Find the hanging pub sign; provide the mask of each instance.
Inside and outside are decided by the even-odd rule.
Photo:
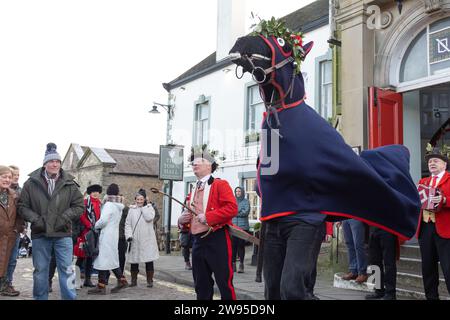
[[[450,28],[446,28],[444,29],[429,33],[429,63],[432,64],[436,63],[450,59]]]
[[[183,146],[169,145],[160,145],[159,172],[159,179],[162,180],[183,181],[183,170],[184,166],[183,153]]]

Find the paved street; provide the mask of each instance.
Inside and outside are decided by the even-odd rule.
[[[144,266],[141,266],[141,273],[138,278],[138,287],[127,288],[116,294],[99,295],[87,295],[88,288],[82,288],[77,291],[79,300],[192,300],[196,299],[195,293],[193,287],[193,282],[192,271],[185,270],[183,257],[176,254],[165,256],[163,252],[160,257],[155,263],[155,279],[153,288],[146,288],[146,279],[142,272]],[[245,266],[245,273],[235,273],[233,281],[235,287],[238,300],[264,300],[264,283],[259,283],[255,282],[256,267],[250,265],[252,253],[252,247],[247,247]],[[333,280],[326,278],[321,278],[319,273],[315,288],[315,294],[322,300],[363,300],[366,293],[361,291],[338,288],[333,287]],[[20,297],[4,297],[0,296],[0,300],[11,300],[32,299],[32,262],[31,258],[19,258],[15,274],[14,287],[21,292]],[[56,272],[53,284],[53,292],[49,294],[49,299],[54,300],[59,299],[59,286]],[[115,285],[116,280],[112,276],[108,289],[108,293]],[[213,299],[221,299],[217,287],[215,287],[216,293]],[[126,274],[128,281],[130,278],[130,274],[126,270]],[[92,278],[93,282],[96,283],[96,278]]]
[[[109,290],[115,286],[116,281],[113,276],[110,280],[110,284],[108,287],[108,295],[87,295],[88,288],[82,288],[76,292],[79,300],[190,300],[195,299],[195,291],[191,288],[183,285],[171,283],[163,280],[155,279],[153,288],[146,288],[146,276],[138,275],[138,287],[127,288],[116,294],[109,294]],[[8,297],[0,296],[0,300],[28,300],[32,299],[32,277],[33,267],[31,258],[20,258],[18,261],[14,279],[14,287],[22,293],[17,297]],[[59,285],[56,271],[53,286],[53,292],[48,295],[50,300],[60,300]],[[126,271],[127,279],[130,279],[130,273]],[[96,283],[96,278],[93,278],[93,282]]]

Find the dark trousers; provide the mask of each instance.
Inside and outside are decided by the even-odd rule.
[[[55,272],[57,267],[55,254],[52,250],[51,257],[51,258],[49,266],[49,284],[51,285]]]
[[[396,296],[396,284],[397,268],[396,264],[397,254],[397,247],[398,241],[396,236],[381,229],[377,228],[372,228],[369,240],[369,261],[370,265],[377,265],[380,269],[380,273],[381,289],[374,289],[378,293]]]
[[[233,249],[232,253],[233,255],[233,263],[235,263],[237,259],[236,260],[237,256],[239,257],[239,261],[243,264],[244,263],[245,253],[245,249],[246,241],[242,239],[236,237],[232,237],[232,241]],[[248,230],[244,230],[247,232],[248,232]]]
[[[204,233],[193,235],[192,262],[192,268],[196,294],[198,300],[212,300],[214,291],[213,292],[214,281],[211,276],[214,272],[214,277],[221,294],[222,300],[235,300],[236,296],[233,284],[232,255],[232,250],[231,237],[227,229],[222,228],[201,239],[201,237]]]
[[[124,239],[120,239],[120,237],[118,243],[119,261],[120,268],[123,272],[125,269],[126,252],[127,248],[127,241]]]
[[[108,283],[110,272],[109,270],[99,270],[98,275],[98,282],[105,285]],[[122,270],[119,268],[117,268],[113,270],[112,271],[117,279],[118,280],[122,278],[123,276]]]
[[[182,254],[184,258],[185,263],[191,262],[190,261],[190,249],[192,246],[192,236],[190,232],[181,232],[180,235],[180,244],[182,248]]]
[[[84,270],[85,277],[87,280],[91,276],[93,268],[93,260],[91,257],[81,258],[78,257],[76,262],[76,266],[77,266],[81,269],[79,270]]]
[[[190,262],[190,247],[182,247],[182,254],[184,258],[185,263]]]
[[[306,300],[311,298],[310,294],[313,290],[314,285],[311,277],[314,273],[317,263],[318,252],[326,231],[325,222],[318,225],[309,224],[301,221],[295,222],[280,222],[275,220],[266,222],[266,231],[264,237],[263,268],[263,272],[265,283],[265,298],[268,300],[287,300],[291,299],[300,300]]]
[[[307,292],[310,298],[314,296],[314,289],[316,281],[317,275],[317,263],[320,252],[322,241],[323,243],[323,239],[319,242],[315,243],[316,247],[313,250],[313,258],[315,262],[314,266],[309,279],[306,283]]]
[[[146,268],[146,272],[149,272],[154,271],[154,265],[153,261],[149,262],[146,262],[145,264]],[[138,263],[134,264],[132,263],[130,266],[130,271],[139,272],[139,265]]]
[[[421,228],[419,236],[419,242],[421,251],[422,265],[422,273],[426,299],[433,300],[439,299],[438,287],[439,283],[439,278],[438,261],[440,261],[441,266],[444,276],[447,289],[450,295],[450,239],[441,238],[436,231],[435,223],[430,222],[428,223],[421,222]]]

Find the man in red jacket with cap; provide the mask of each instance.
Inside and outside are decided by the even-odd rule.
[[[213,157],[209,152],[203,150],[198,153],[192,153],[190,158],[194,173],[197,178],[197,183],[189,202],[189,206],[199,215],[195,216],[190,212],[186,210],[179,219],[179,224],[189,223],[193,239],[192,256],[192,268],[196,292],[198,300],[212,300],[214,292],[213,288],[214,282],[212,278],[212,272],[223,300],[235,300],[236,296],[232,281],[233,277],[232,262],[232,244],[230,234],[226,226],[230,224],[233,217],[237,215],[237,203],[231,188],[227,181],[212,177],[212,174],[218,166]],[[212,228],[212,232],[208,231]]]
[[[438,260],[440,262],[448,292],[450,293],[450,174],[446,171],[448,162],[448,158],[436,148],[425,156],[431,176],[420,180],[419,184],[439,189],[438,192],[430,199],[435,208],[430,210],[422,209],[417,233],[421,250],[422,262],[422,271],[425,294],[428,300],[439,300],[438,287],[439,283]]]

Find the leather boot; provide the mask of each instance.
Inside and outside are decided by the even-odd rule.
[[[2,292],[6,290],[8,285],[6,278],[7,277],[0,277],[0,292]]]
[[[153,288],[153,279],[154,271],[148,271],[146,272],[147,278],[147,287],[151,288],[152,286]]]
[[[130,287],[132,287],[137,286],[137,277],[139,272],[137,271],[131,271],[131,282]]]
[[[15,297],[20,295],[20,291],[15,290],[13,286],[11,285],[9,285],[5,288],[7,289],[2,290],[0,293],[2,296],[6,296]]]
[[[241,262],[239,265],[238,273],[244,273],[244,264]]]
[[[117,286],[112,289],[111,288],[111,293],[116,293],[122,289],[123,289],[129,286],[129,285],[125,277],[121,277],[117,282]]]

